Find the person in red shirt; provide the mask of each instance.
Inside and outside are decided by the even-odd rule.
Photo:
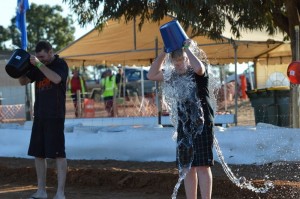
[[[72,97],[75,110],[75,117],[78,117],[79,115],[79,111],[77,95],[77,91],[80,91],[80,96],[81,100],[83,98],[86,91],[86,86],[84,78],[81,75],[80,77],[79,71],[80,70],[76,69],[74,70],[73,71],[73,75],[71,79],[70,79],[68,84],[69,86],[69,90],[71,94],[71,98]]]

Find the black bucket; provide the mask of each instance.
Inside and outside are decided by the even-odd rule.
[[[9,76],[13,78],[18,78],[25,74],[33,67],[34,67],[30,62],[30,54],[24,50],[22,49],[16,49],[13,53],[8,62],[5,68],[6,71]]]

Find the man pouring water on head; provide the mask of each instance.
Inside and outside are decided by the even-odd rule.
[[[173,114],[172,118],[177,118],[174,124],[177,136],[176,162],[179,169],[179,173],[183,174],[185,191],[187,199],[197,199],[197,188],[199,183],[200,192],[202,199],[210,199],[212,194],[212,175],[210,167],[214,165],[213,154],[213,125],[214,113],[210,101],[208,84],[209,78],[207,68],[207,64],[203,59],[202,61],[192,52],[192,48],[198,48],[195,42],[187,38],[180,44],[180,48],[174,49],[170,52],[169,48],[164,39],[165,48],[158,56],[151,66],[147,76],[151,80],[158,81],[162,81],[164,85],[174,91],[165,93],[163,88],[163,95],[172,100],[170,114]]]

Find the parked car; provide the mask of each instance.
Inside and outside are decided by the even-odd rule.
[[[135,91],[139,97],[140,96],[142,95],[142,83],[143,81],[144,89],[144,95],[150,95],[154,93],[155,91],[155,82],[151,80],[148,79],[147,76],[149,69],[149,67],[126,67],[124,68],[123,69],[125,74],[126,80],[125,79],[126,90],[130,93],[128,94],[133,94]],[[142,80],[142,76],[143,74],[143,78]]]
[[[155,82],[147,78],[148,70],[149,72],[149,67],[123,67],[123,71],[125,75],[125,88],[126,94],[124,95],[135,95],[142,96],[142,73],[143,75],[144,95],[147,96],[152,96],[155,92]],[[88,90],[91,94],[89,96],[97,101],[101,100],[101,93],[100,84],[99,84],[101,80],[98,81],[94,80],[90,80],[86,82],[87,84]],[[115,75],[116,71],[114,71]]]

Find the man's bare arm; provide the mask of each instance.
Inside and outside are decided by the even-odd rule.
[[[20,84],[22,85],[26,85],[32,81],[25,75],[22,76],[18,78]]]

